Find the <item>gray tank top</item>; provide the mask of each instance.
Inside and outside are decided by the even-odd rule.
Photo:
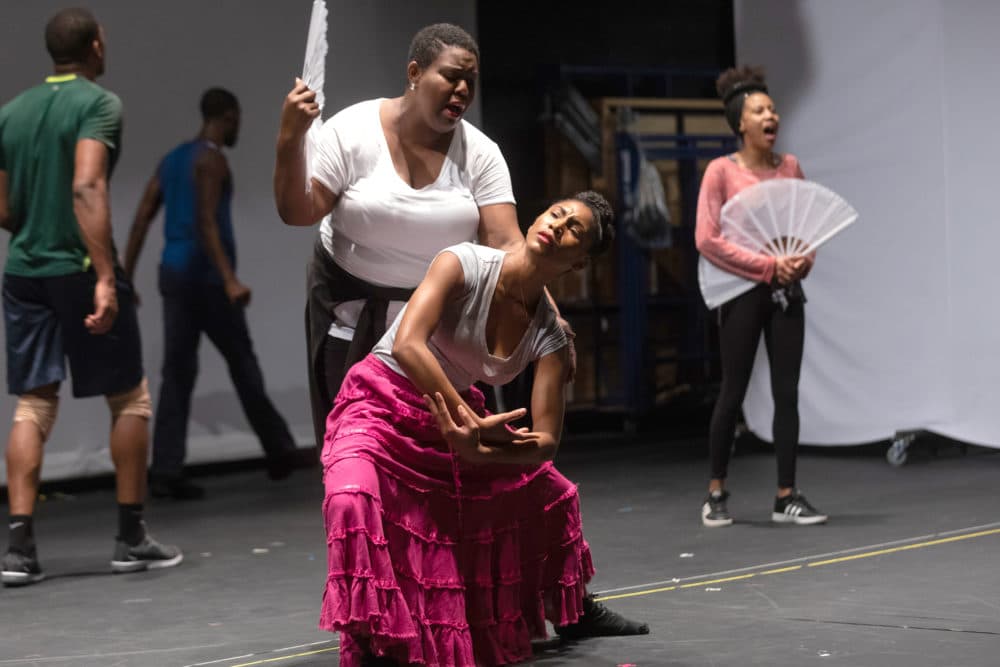
[[[457,256],[463,269],[465,286],[462,295],[445,306],[439,325],[428,341],[428,346],[455,388],[460,392],[478,380],[495,386],[509,383],[530,363],[565,346],[567,339],[547,298],[542,298],[523,337],[511,354],[505,358],[494,356],[488,351],[485,330],[490,307],[505,255],[504,251],[470,243],[462,243],[442,250]],[[405,307],[371,352],[397,373],[406,376],[392,355],[392,349],[397,331],[405,312]]]

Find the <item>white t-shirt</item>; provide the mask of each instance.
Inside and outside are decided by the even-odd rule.
[[[340,197],[330,216],[319,228],[323,246],[341,268],[361,279],[379,286],[414,288],[421,281],[431,261],[442,248],[477,238],[480,206],[514,202],[509,171],[497,144],[464,120],[459,123],[436,181],[416,190],[400,178],[392,162],[379,114],[382,98],[348,106],[323,124],[312,162],[311,176]],[[363,302],[340,304],[330,335],[351,339]],[[403,303],[390,303],[388,322],[397,314]]]
[[[491,304],[506,252],[470,243],[463,243],[443,250],[455,255],[461,263],[465,285],[461,296],[446,305],[438,325],[428,341],[428,346],[455,388],[461,391],[479,380],[497,386],[510,382],[530,363],[567,345],[567,339],[547,298],[541,298],[533,318],[520,342],[507,359],[495,356],[488,351],[485,330]],[[392,355],[392,348],[405,308],[371,352],[400,375],[407,377]]]

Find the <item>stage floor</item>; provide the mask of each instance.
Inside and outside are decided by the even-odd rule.
[[[769,522],[775,472],[774,457],[759,450],[734,457],[730,474],[732,528],[705,529],[698,520],[707,470],[704,440],[666,441],[648,436],[630,439],[608,436],[566,441],[556,464],[580,486],[585,530],[599,572],[591,585],[613,608],[651,625],[648,636],[589,640],[576,643],[538,642],[534,664],[655,667],[848,665],[861,667],[984,666],[998,664],[1000,647],[1000,451],[973,448],[964,456],[952,451],[934,459],[916,456],[903,468],[892,468],[872,450],[806,450],[799,461],[799,483],[809,499],[832,517],[828,525],[812,527],[777,526]],[[187,558],[180,568],[114,577],[108,570],[116,519],[112,491],[100,490],[49,498],[39,506],[35,529],[47,580],[29,588],[0,590],[0,665],[289,667],[338,664],[337,637],[315,629],[325,572],[325,542],[320,510],[322,491],[318,470],[299,471],[288,480],[272,484],[257,470],[200,477],[210,493],[202,503],[152,502],[149,514],[151,530],[160,540],[181,545]]]

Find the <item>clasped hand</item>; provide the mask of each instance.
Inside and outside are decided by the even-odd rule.
[[[787,285],[802,278],[806,273],[809,265],[808,260],[805,256],[799,255],[794,256],[782,256],[776,257],[775,276],[776,281],[781,285]]]

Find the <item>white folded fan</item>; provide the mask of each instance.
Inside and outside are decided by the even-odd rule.
[[[781,178],[763,181],[743,190],[724,204],[720,214],[721,233],[725,240],[752,252],[778,257],[811,254],[828,240],[858,219],[858,212],[841,197],[832,191],[814,182],[793,178]],[[718,267],[703,256],[699,260],[698,272],[699,284],[703,298],[708,308],[713,309],[752,289],[756,283]]]
[[[314,93],[322,115],[316,117],[308,130],[305,144],[307,171],[307,188],[309,183],[308,178],[312,173],[312,161],[323,123],[322,112],[325,101],[324,89],[325,85],[325,68],[328,45],[327,39],[328,15],[325,0],[313,0],[302,74],[301,78]]]

